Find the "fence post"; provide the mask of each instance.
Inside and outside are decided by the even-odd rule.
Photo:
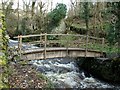
[[[102,44],[104,47],[105,40],[104,42],[104,38],[102,38]]]
[[[104,46],[105,42],[104,38],[102,38],[102,46],[103,50],[101,50],[101,54],[103,55]]]
[[[41,44],[42,46],[41,42],[42,44],[42,36],[40,34],[40,47],[42,47]]]
[[[86,42],[85,53],[85,58],[87,55],[87,51],[88,39],[88,35],[86,35]]]
[[[44,59],[46,59],[46,48],[47,40],[47,36],[45,32],[45,36],[43,37],[45,37],[44,44]]]
[[[68,53],[69,41],[69,35],[65,35],[67,36],[67,37],[66,41],[67,39],[66,45],[67,43],[66,52],[66,56],[68,57],[69,56]]]
[[[22,39],[21,35],[19,36],[18,37],[18,42],[19,40],[18,45],[20,56],[21,58],[22,48]]]

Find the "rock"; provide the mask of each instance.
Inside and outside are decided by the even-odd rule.
[[[91,78],[86,78],[82,81],[89,83],[95,83],[96,82],[94,78],[90,77]]]
[[[108,59],[102,58],[104,59],[98,58],[86,58],[80,66],[81,67],[89,73],[90,73],[94,76],[107,81],[109,82],[120,83],[120,57],[115,57],[117,58]]]

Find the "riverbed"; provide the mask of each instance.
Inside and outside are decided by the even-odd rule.
[[[55,88],[74,88],[74,89],[78,88],[82,89],[89,88],[101,88],[99,89],[104,88],[102,89],[110,88],[114,88],[118,89],[120,88],[113,85],[108,84],[107,82],[101,81],[96,78],[92,78],[94,77],[90,74],[88,76],[85,71],[81,69],[77,66],[75,58],[53,58],[55,59],[39,60],[33,60],[29,63],[32,64],[38,68],[36,69],[50,79],[53,83]]]
[[[79,89],[93,88],[104,89],[108,88],[115,89],[116,87],[116,90],[120,90],[120,86],[115,86],[103,81],[99,80],[91,75],[92,74],[89,74],[79,67],[78,67],[76,63],[76,59],[75,58],[71,58],[65,57],[67,58],[57,58],[42,60],[33,60],[28,63],[33,65],[33,66],[37,67],[37,71],[42,73],[44,75],[49,78],[54,85],[55,88],[74,88],[72,89],[81,88]],[[13,40],[9,40],[9,47],[13,47],[17,48],[18,44],[18,41]],[[31,45],[33,46],[29,46],[24,44],[23,47],[24,48],[30,49],[33,48],[38,48],[38,47]]]

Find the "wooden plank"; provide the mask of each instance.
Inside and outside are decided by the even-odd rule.
[[[53,51],[65,51],[66,49],[65,47],[61,47],[55,48],[57,47],[53,48],[46,48],[46,52]],[[26,50],[22,53],[31,53],[34,52],[32,53],[37,52],[43,52],[44,50],[44,48],[39,48],[37,49],[30,50]],[[85,51],[85,49],[81,48],[68,48],[68,50],[77,51]],[[100,53],[100,51],[99,50],[95,50],[87,49],[87,51],[91,52],[95,52]]]
[[[85,58],[87,56],[87,52],[88,40],[88,34],[86,37],[86,42],[85,53]]]
[[[46,51],[47,39],[47,35],[45,33],[45,38],[44,49],[44,59],[46,59]]]
[[[53,48],[55,49],[51,48],[46,48],[47,54],[46,58],[50,58],[61,57],[66,57],[67,55],[66,48]],[[29,52],[23,54],[23,57],[27,57],[27,60],[30,59],[28,60],[33,59],[31,60],[38,59],[44,59],[44,48],[40,48],[42,49],[38,49],[38,51],[34,51],[33,53]],[[86,49],[74,48],[68,48],[69,51],[68,56],[71,57],[84,57],[84,56],[85,52],[84,54],[85,50]],[[99,57],[101,54],[101,52],[96,52],[88,50],[86,57]]]
[[[86,35],[74,34],[46,34],[48,36],[74,36],[77,37],[75,36],[80,37],[86,37]],[[35,37],[41,36],[45,36],[45,34],[36,34],[34,35],[27,35],[21,36],[22,38]],[[89,36],[89,38],[94,39],[98,39],[102,40],[102,38],[92,37],[94,36]],[[15,37],[13,38],[18,38],[19,36]]]
[[[46,34],[39,34],[33,35],[29,35],[14,37],[19,39],[19,43],[20,53],[22,52],[21,47],[22,49],[22,38],[37,37],[39,37],[41,39],[38,41],[27,42],[27,44],[43,44],[44,48],[43,47],[44,51],[44,59],[46,59],[46,55],[47,51],[46,49],[48,45],[49,48],[49,45],[56,44],[61,44],[65,49],[66,47],[66,51],[68,54],[69,48],[70,47],[75,47],[73,48],[79,47],[84,44],[85,46],[85,57],[86,57],[88,49],[87,47],[89,43],[90,43],[92,42],[88,42],[88,37],[89,37],[90,40],[94,40],[98,41],[101,40],[102,42],[102,46],[103,44],[103,40],[104,39],[90,36],[87,35],[86,37],[86,35],[82,35],[76,34],[78,35],[72,34],[48,34],[44,33]],[[68,40],[61,40],[58,36],[62,37],[65,36],[63,37],[72,36],[74,38],[75,36],[75,40],[70,41]],[[59,40],[47,40],[47,36],[57,36]],[[62,42],[65,41],[67,42],[66,45],[62,45]]]
[[[21,58],[22,50],[22,38],[23,37],[19,36],[19,42],[18,46],[19,48],[20,56]]]
[[[22,38],[26,38],[33,37],[44,36],[43,34],[36,34],[34,35],[21,35]],[[13,37],[15,38],[19,38],[19,36],[15,36],[17,37]]]
[[[105,42],[104,38],[102,38],[102,47],[104,51],[104,46]],[[102,50],[101,52],[102,56],[104,54]]]

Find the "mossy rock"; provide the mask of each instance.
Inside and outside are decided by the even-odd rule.
[[[86,58],[80,67],[81,67],[89,73],[93,74],[93,76],[98,77],[102,79],[107,81],[116,83],[120,83],[120,58],[118,57],[116,58],[104,60],[99,59],[87,58]]]

